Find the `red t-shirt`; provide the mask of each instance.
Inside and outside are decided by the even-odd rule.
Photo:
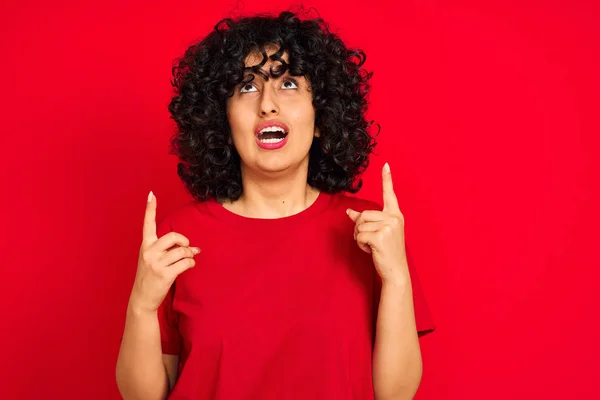
[[[163,354],[180,355],[179,378],[169,398],[173,400],[236,399],[278,400],[289,399],[313,400],[373,399],[371,365],[380,283],[370,255],[360,250],[353,238],[354,223],[346,215],[346,208],[362,211],[368,209],[382,210],[378,204],[340,194],[331,195],[322,192],[311,206],[296,215],[277,219],[258,219],[243,217],[230,212],[215,201],[189,203],[162,219],[158,229],[159,237],[172,230],[185,235],[192,245],[203,250],[195,258],[197,265],[179,276],[159,310]],[[417,328],[421,335],[434,330],[434,325],[413,266],[409,258]]]

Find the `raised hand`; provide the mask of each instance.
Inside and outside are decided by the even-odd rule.
[[[389,281],[407,278],[408,273],[404,235],[404,218],[400,210],[394,190],[389,165],[386,163],[382,171],[383,201],[383,211],[369,210],[360,212],[350,209],[346,210],[349,217],[355,222],[354,237],[359,247],[364,251],[372,255],[373,261],[378,273],[383,281]]]
[[[157,200],[151,191],[147,203],[143,226],[143,238],[139,255],[137,271],[130,299],[131,306],[147,311],[156,311],[164,299],[175,279],[178,275],[195,265],[193,257],[199,253],[200,249],[196,247],[191,247],[188,238],[176,232],[170,232],[159,238],[157,237],[156,224],[156,216]]]

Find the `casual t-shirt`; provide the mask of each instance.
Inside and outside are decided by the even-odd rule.
[[[178,276],[158,312],[163,353],[180,355],[179,378],[169,398],[173,400],[251,399],[264,400],[373,399],[372,360],[376,317],[381,283],[370,255],[361,250],[353,238],[354,224],[346,214],[346,209],[362,210],[382,210],[378,204],[341,194],[332,195],[322,192],[313,204],[299,214],[277,219],[246,218],[231,212],[215,201],[191,202],[175,210],[159,223],[158,237],[170,231],[181,233],[203,251],[195,257],[196,266]],[[434,330],[434,325],[413,265],[409,257],[417,329],[421,335]]]

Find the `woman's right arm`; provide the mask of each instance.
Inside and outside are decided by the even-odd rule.
[[[177,370],[178,356],[162,355],[161,337],[158,315],[158,310],[177,276],[195,265],[194,257],[201,250],[189,246],[189,240],[179,233],[171,232],[157,239],[156,226],[156,198],[150,193],[148,200],[144,222],[143,237],[135,280],[128,305],[124,330],[116,368],[116,379],[119,390],[124,400],[164,400],[175,383]]]
[[[154,400],[163,400],[167,398],[170,388],[168,374],[163,360],[157,312],[137,308],[130,303],[128,307],[124,331],[116,369],[117,384],[121,394],[125,400]]]

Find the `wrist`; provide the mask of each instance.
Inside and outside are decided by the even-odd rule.
[[[406,288],[410,288],[411,284],[410,277],[408,273],[399,273],[395,274],[391,274],[390,276],[382,277],[382,287],[399,288],[401,289]]]
[[[129,301],[127,309],[127,313],[135,317],[152,316],[157,314],[157,309],[149,306],[138,300],[133,297]]]

